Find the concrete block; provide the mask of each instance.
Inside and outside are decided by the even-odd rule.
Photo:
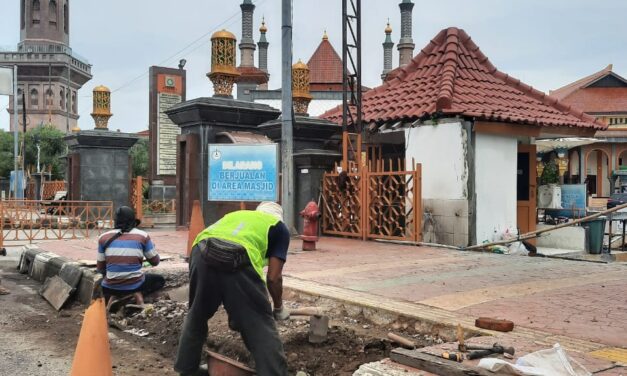
[[[78,299],[82,304],[89,305],[94,297],[100,296],[100,284],[102,277],[100,274],[88,269],[82,269],[82,276],[79,283],[77,292],[78,296]]]
[[[50,278],[47,278],[41,290],[40,291],[40,295],[44,297],[57,311],[60,310],[67,300],[68,300],[73,288],[62,279],[58,276],[54,276]]]
[[[59,273],[59,277],[66,283],[74,289],[77,287],[83,274],[82,269],[78,263],[74,262],[67,262],[63,264]]]
[[[29,271],[29,275],[35,280],[43,283],[47,276],[47,265],[50,260],[59,256],[55,254],[48,252],[41,252],[35,256],[32,266]]]
[[[43,252],[37,246],[29,244],[24,246],[22,250],[22,253],[18,267],[19,272],[23,274],[27,274],[31,275],[32,267],[36,256]]]
[[[46,278],[47,278],[55,276],[59,274],[64,264],[70,261],[70,260],[64,257],[60,256],[57,256],[52,258],[47,262],[45,270],[45,273],[44,282]]]

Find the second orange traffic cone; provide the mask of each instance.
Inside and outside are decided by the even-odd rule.
[[[72,365],[70,376],[113,376],[108,334],[108,328],[106,316],[104,298],[100,298],[93,301],[85,313]]]
[[[188,234],[188,239],[186,253],[186,255],[189,259],[193,243],[199,233],[203,231],[205,227],[201,208],[199,200],[194,200],[193,205],[190,221],[189,229]]]

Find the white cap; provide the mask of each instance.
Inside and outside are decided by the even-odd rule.
[[[258,211],[263,212],[267,214],[269,214],[275,217],[281,221],[283,221],[283,211],[282,207],[278,203],[269,201],[265,201],[260,203],[256,209]]]

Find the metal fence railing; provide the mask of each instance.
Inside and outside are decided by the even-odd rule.
[[[53,240],[87,238],[95,234],[99,234],[113,228],[113,203],[109,201],[56,201],[34,200],[1,200],[0,205],[0,248],[6,245],[6,242],[29,242],[45,240]]]

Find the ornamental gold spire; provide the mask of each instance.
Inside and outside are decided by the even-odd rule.
[[[309,70],[308,66],[300,60],[292,66],[292,92],[294,111],[296,114],[303,115],[307,115],[308,106],[312,99],[310,92],[310,83]]]
[[[231,97],[234,81],[240,74],[236,68],[236,39],[233,34],[225,30],[221,30],[213,34],[211,38],[212,46],[211,72],[207,74],[214,86],[214,96],[223,97]]]
[[[110,110],[111,110],[111,94],[110,90],[106,87],[101,85],[93,89],[93,111],[91,115],[94,120],[95,124],[95,129],[104,130],[108,130],[108,121],[113,115]]]

